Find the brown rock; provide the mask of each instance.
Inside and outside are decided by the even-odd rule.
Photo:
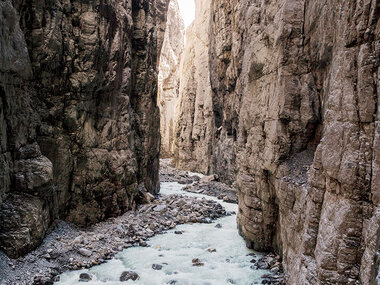
[[[102,1],[95,4],[91,2],[49,1],[38,0],[31,5],[6,0],[0,3],[0,44],[1,48],[0,59],[0,216],[5,222],[1,224],[0,247],[14,257],[31,249],[41,241],[49,225],[57,218],[64,218],[82,227],[121,214],[130,209],[135,208],[138,197],[137,185],[142,185],[151,194],[159,192],[158,174],[159,138],[159,111],[156,100],[158,55],[163,41],[168,0],[120,1]],[[18,199],[13,196],[17,192]]]
[[[246,239],[250,247],[260,250],[274,250],[282,254],[286,282],[290,284],[339,283],[376,284],[376,277],[379,266],[375,255],[379,247],[380,226],[379,213],[379,118],[378,114],[379,50],[379,24],[374,1],[365,4],[356,2],[343,7],[335,0],[326,5],[319,2],[297,0],[261,1],[197,1],[196,17],[186,42],[180,92],[181,100],[176,138],[176,166],[194,171],[218,174],[221,181],[236,185],[238,189],[239,207],[238,223],[240,232]],[[190,33],[197,35],[195,42]]]

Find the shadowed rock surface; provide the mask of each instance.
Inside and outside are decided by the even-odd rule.
[[[212,1],[197,1],[197,14],[192,29],[200,32],[208,24],[210,36],[201,42],[190,37],[184,52],[193,45],[201,45],[203,50],[191,56],[193,63],[202,60],[207,76],[201,76],[188,67],[181,81],[198,83],[189,85],[194,89],[181,96],[181,106],[176,142],[176,166],[208,174],[217,173],[221,180],[237,185],[239,200],[238,220],[241,232],[250,247],[260,250],[274,250],[281,254],[288,284],[367,284],[376,284],[376,276],[379,265],[380,229],[379,92],[379,1],[335,1],[281,0],[275,1],[216,0]],[[203,85],[202,91],[196,91],[194,87],[205,79],[210,77],[210,85]],[[211,21],[202,21],[207,13]]]
[[[162,44],[166,22],[167,0],[101,1],[54,1],[36,0],[25,2],[5,0],[0,3],[0,147],[0,246],[9,256],[16,257],[26,253],[40,243],[51,223],[61,217],[82,227],[122,213],[135,207],[139,189],[158,194],[159,136],[159,111],[156,104],[157,82],[157,55]]]

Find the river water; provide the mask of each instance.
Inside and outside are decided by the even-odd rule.
[[[93,279],[85,284],[91,285],[100,284],[104,285],[123,284],[154,285],[172,284],[183,285],[210,285],[237,284],[242,285],[261,284],[262,279],[259,277],[268,272],[267,270],[252,269],[250,261],[253,257],[257,260],[261,255],[246,248],[244,240],[238,234],[235,213],[233,215],[221,218],[210,224],[187,224],[178,226],[174,229],[152,238],[148,241],[148,247],[134,247],[126,249],[119,253],[111,260],[103,264],[87,269],[67,272],[61,275],[60,282],[55,283],[61,285],[84,284],[83,282],[79,282],[79,275],[84,272],[89,273]],[[183,185],[173,182],[161,183],[161,194],[165,195],[174,194],[180,194],[195,197],[216,200],[228,211],[238,212],[238,205],[227,203],[206,195],[189,193],[181,190]],[[138,273],[140,278],[135,281],[119,282],[121,272],[130,270]],[[193,266],[192,261],[196,257],[205,265],[201,266]],[[152,264],[159,264],[163,266],[161,270],[152,270]],[[184,234],[175,234],[174,231],[182,231]],[[217,228],[215,224],[220,224],[222,228]]]

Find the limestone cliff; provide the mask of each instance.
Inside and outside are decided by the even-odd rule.
[[[178,115],[178,120],[176,126],[175,157],[176,167],[191,170],[195,170],[206,173],[210,171],[209,168],[212,165],[211,160],[212,143],[214,127],[211,95],[212,93],[209,75],[210,75],[208,50],[209,50],[210,34],[209,30],[210,16],[210,1],[195,0],[196,12],[196,17],[194,21],[188,28],[186,32],[186,42],[180,76],[180,81]]]
[[[162,43],[166,17],[167,1],[143,0],[123,1],[85,1],[35,0],[26,2],[5,0],[0,2],[0,145],[0,247],[12,257],[26,253],[41,241],[52,222],[58,218],[64,218],[81,226],[87,225],[121,213],[134,207],[138,198],[138,189],[154,193],[158,191],[159,113],[156,102],[157,83],[156,72],[158,50]]]
[[[207,49],[209,76],[199,76],[188,67],[184,77],[191,79],[193,89],[181,98],[181,116],[176,142],[179,146],[177,165],[185,167],[189,162],[192,170],[215,172],[224,180],[236,184],[239,192],[239,227],[249,246],[259,250],[275,250],[282,255],[288,284],[354,284],[359,281],[363,284],[375,284],[380,242],[379,97],[379,62],[380,10],[379,1],[335,1],[323,2],[303,0],[251,1],[243,0],[212,0],[210,6],[209,36],[201,45]],[[207,83],[199,92],[194,87],[205,78],[210,78],[211,94]],[[198,7],[195,23],[205,17]],[[210,1],[198,1],[196,5],[209,5]],[[199,25],[191,28],[198,31],[204,27]],[[202,98],[203,104],[196,105],[198,98]],[[196,62],[198,56],[194,53],[192,61]]]
[[[182,17],[181,17],[177,0],[171,0],[168,9],[166,27],[166,31],[160,57],[158,80],[158,105],[160,109],[160,122],[161,144],[161,157],[173,155],[174,150],[174,137],[176,114],[176,110],[179,96],[180,68],[182,55],[184,48],[184,25]]]

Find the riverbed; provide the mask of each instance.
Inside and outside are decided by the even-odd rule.
[[[85,284],[108,284],[124,284],[159,285],[163,284],[204,285],[241,284],[239,285],[261,284],[263,274],[268,274],[269,270],[256,269],[253,265],[252,259],[258,260],[262,255],[247,248],[244,241],[238,234],[236,220],[237,204],[228,203],[218,200],[220,204],[229,212],[233,213],[229,216],[220,218],[211,223],[201,224],[197,223],[180,225],[171,230],[151,238],[144,247],[139,246],[126,249],[116,254],[114,258],[103,264],[87,269],[66,272],[60,276],[60,281],[55,283],[61,285],[84,284],[78,280],[81,273],[88,273],[92,279]],[[179,194],[204,199],[217,200],[216,198],[201,194],[189,193],[182,190],[184,186],[175,182],[162,182],[161,187],[161,195]],[[120,275],[126,271],[132,271],[137,273],[140,277],[135,281],[120,282]]]

